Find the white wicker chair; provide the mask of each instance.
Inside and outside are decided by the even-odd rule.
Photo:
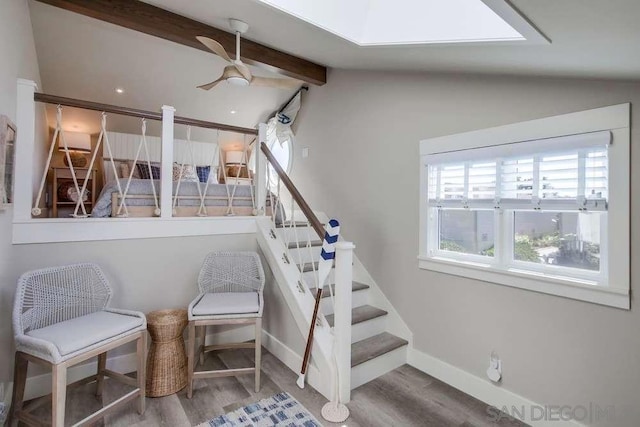
[[[146,320],[143,313],[107,308],[112,293],[106,278],[97,265],[87,263],[43,269],[29,272],[20,277],[14,303],[13,322],[16,348],[12,404],[10,417],[11,423],[42,424],[23,405],[28,363],[32,362],[52,367],[52,394],[41,398],[40,403],[52,398],[52,427],[64,427],[67,369],[88,359],[98,356],[98,366],[96,374],[68,386],[97,382],[97,395],[101,395],[105,375],[137,388],[124,396],[84,419],[76,425],[88,425],[103,417],[105,412],[139,397],[138,411],[142,414],[145,408],[145,382]],[[106,369],[106,357],[108,351],[132,341],[137,341],[137,379],[130,378]],[[40,406],[35,402],[31,407]]]
[[[259,256],[254,252],[215,252],[207,255],[200,272],[198,282],[200,293],[191,303],[188,308],[189,323],[188,330],[188,372],[187,397],[192,398],[194,379],[214,377],[232,376],[255,373],[255,390],[259,392],[260,384],[261,344],[264,277],[264,273]],[[205,352],[234,348],[255,348],[255,367],[245,368],[195,372],[196,358],[196,351],[201,364],[204,363]],[[255,343],[237,343],[205,346],[206,326],[225,324],[255,324]],[[197,350],[196,329],[199,343]]]

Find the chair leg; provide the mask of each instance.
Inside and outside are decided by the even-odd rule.
[[[255,393],[259,392],[260,388],[261,362],[261,349],[262,319],[257,317],[255,327],[256,332],[255,341]]]
[[[97,387],[96,388],[96,396],[102,396],[104,383],[104,372],[106,368],[107,352],[105,352],[98,355],[98,362],[96,378]]]
[[[138,388],[140,389],[140,393],[138,405],[138,414],[143,415],[145,411],[146,387],[146,354],[147,346],[146,342],[147,338],[147,332],[143,330],[140,337],[137,341],[137,378]]]
[[[187,375],[187,398],[191,399],[193,394],[193,378],[195,357],[196,337],[195,324],[193,321],[188,324],[188,340],[187,344],[188,348],[187,355],[187,362],[188,366]]]
[[[52,370],[52,427],[64,427],[66,395],[67,377],[67,366],[63,363],[58,365],[53,365]]]
[[[28,360],[24,357],[23,357],[21,352],[15,352],[14,375],[14,379],[12,397],[12,401],[9,416],[9,426],[17,426],[18,422],[16,416],[22,409],[26,384],[28,364]]]
[[[199,359],[199,363],[200,365],[204,365],[205,359],[205,355],[204,348],[206,344],[206,329],[207,329],[206,325],[204,325],[198,328],[197,327],[198,336],[198,340],[200,347],[196,347],[198,348]]]

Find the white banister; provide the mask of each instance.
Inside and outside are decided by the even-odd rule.
[[[35,105],[34,96],[37,86],[35,82],[23,79],[18,79],[17,86],[16,128],[17,126],[15,151],[15,165],[29,165],[30,167],[23,168],[15,166],[14,198],[14,221],[24,221],[32,219],[31,212],[34,192],[33,179],[33,169],[39,169],[32,167],[34,161],[35,147],[36,146],[35,135],[36,124],[35,117]]]
[[[255,153],[254,157],[256,160],[254,180],[255,188],[255,207],[259,215],[265,214],[266,210],[267,186],[267,161],[265,155],[261,152],[260,147],[262,142],[266,142],[266,124],[260,123],[258,131],[258,138],[254,147]]]
[[[353,252],[355,245],[350,242],[341,241],[336,244],[335,287],[335,303],[334,326],[337,366],[339,377],[339,382],[338,386],[340,402],[344,404],[350,402],[351,382],[351,328],[352,298]]]
[[[161,161],[160,200],[161,218],[168,218],[172,217],[173,186],[173,161],[174,139],[174,120],[175,108],[166,105],[162,107],[162,120]]]

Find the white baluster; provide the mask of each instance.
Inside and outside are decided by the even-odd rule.
[[[261,146],[262,142],[266,142],[266,124],[263,123],[259,125],[258,134],[258,138],[255,145],[254,150],[257,150],[255,157],[256,159],[254,181],[255,189],[256,207],[258,215],[262,215],[266,212],[265,205],[268,190],[267,187],[267,161],[265,156],[261,150]],[[276,214],[273,203],[271,206],[274,215]]]
[[[33,189],[33,172],[32,168],[34,157],[36,140],[35,135],[35,107],[34,94],[37,88],[36,84],[32,81],[22,79],[18,79],[17,86],[17,98],[16,121],[17,132],[16,136],[15,155],[14,210],[14,221],[24,221],[32,218]],[[39,206],[35,206],[36,213],[40,215]]]
[[[163,120],[162,121],[161,160],[160,201],[160,215],[163,219],[172,217],[173,185],[173,160],[174,138],[174,122],[175,108],[166,105],[162,107]]]
[[[352,301],[353,251],[356,247],[350,242],[341,241],[336,244],[335,289],[335,305],[334,328],[337,362],[337,367],[339,375],[339,392],[340,402],[346,405],[350,400],[350,395],[351,385],[350,381],[351,375],[351,319]]]

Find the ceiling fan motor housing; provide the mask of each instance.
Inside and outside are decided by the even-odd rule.
[[[242,34],[246,33],[248,31],[249,25],[243,21],[231,18],[229,21],[230,27],[234,32]]]

